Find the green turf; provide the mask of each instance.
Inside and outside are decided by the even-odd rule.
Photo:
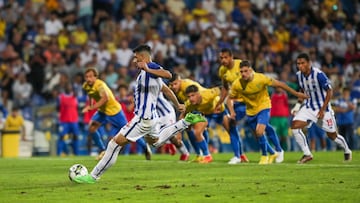
[[[319,152],[314,154],[314,160],[307,164],[301,165],[295,163],[302,156],[300,152],[285,153],[285,162],[281,164],[263,165],[258,165],[259,153],[247,153],[248,157],[252,162],[247,164],[229,165],[225,163],[231,158],[231,154],[215,154],[213,163],[205,165],[193,163],[178,162],[178,156],[162,155],[154,155],[152,161],[145,161],[143,156],[134,155],[130,156],[119,156],[117,163],[95,184],[89,185],[81,185],[69,181],[67,174],[69,167],[76,163],[84,164],[90,171],[96,163],[93,157],[77,157],[65,158],[51,157],[8,159],[0,159],[0,202],[116,202],[214,202],[220,203],[233,202],[360,202],[360,152],[353,152],[353,161],[349,163],[343,163],[343,154],[339,152]]]

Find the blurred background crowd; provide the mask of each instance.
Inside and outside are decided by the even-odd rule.
[[[255,70],[288,83],[293,88],[297,88],[295,74],[297,70],[294,60],[300,52],[308,52],[314,66],[321,68],[331,79],[335,94],[334,99],[340,96],[343,88],[349,88],[351,97],[360,99],[360,3],[355,0],[0,0],[0,86],[1,96],[0,101],[4,119],[13,106],[18,107],[25,119],[33,122],[35,131],[44,132],[46,138],[50,141],[49,134],[56,134],[56,112],[54,107],[58,94],[63,92],[67,83],[71,82],[81,106],[85,104],[87,98],[82,89],[84,69],[89,66],[94,66],[100,71],[100,78],[106,82],[119,99],[130,94],[138,69],[131,63],[133,47],[145,43],[152,47],[154,60],[170,71],[178,73],[184,77],[199,81],[205,88],[220,85],[218,74],[218,54],[221,48],[232,48],[235,58],[246,59],[251,61]],[[354,130],[356,134],[360,121],[360,115],[355,108]],[[86,127],[86,120],[80,115],[80,122]],[[356,143],[353,148],[359,148]]]

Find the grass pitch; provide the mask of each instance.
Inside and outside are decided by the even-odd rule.
[[[343,163],[343,152],[320,152],[314,153],[314,160],[304,165],[295,164],[301,156],[301,152],[285,152],[285,160],[283,164],[261,165],[257,164],[260,157],[259,153],[246,153],[251,162],[237,165],[228,165],[227,162],[233,154],[213,154],[214,162],[210,164],[185,163],[178,161],[179,156],[161,155],[153,155],[152,161],[145,161],[143,156],[134,155],[128,156],[119,156],[116,164],[106,172],[96,184],[84,185],[71,182],[68,178],[68,170],[70,166],[76,163],[84,164],[90,172],[95,163],[94,157],[72,157],[68,158],[50,157],[9,159],[0,159],[0,202],[22,203],[29,202],[154,202],[186,202],[215,202],[220,203],[235,202],[353,202],[360,202],[360,152],[356,150],[353,154],[353,161],[349,163]]]

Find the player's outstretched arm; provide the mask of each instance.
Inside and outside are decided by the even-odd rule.
[[[163,84],[162,88],[161,90],[168,99],[173,103],[175,107],[178,111],[183,112],[185,111],[185,107],[184,105],[179,103],[177,98],[173,92],[167,85]]]
[[[302,92],[298,92],[293,89],[290,87],[285,83],[274,79],[272,85],[272,86],[277,87],[279,87],[285,90],[295,96],[302,100],[305,99],[309,98],[310,97]]]

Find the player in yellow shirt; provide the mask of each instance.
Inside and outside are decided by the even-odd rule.
[[[97,102],[94,104],[90,101],[89,104],[93,104],[84,107],[82,111],[84,113],[90,110],[97,109],[97,111],[92,117],[89,126],[89,132],[98,146],[101,146],[102,150],[96,160],[100,160],[104,154],[105,150],[105,146],[102,142],[100,133],[98,129],[102,125],[106,123],[112,124],[109,133],[111,137],[115,136],[120,129],[128,122],[121,108],[121,106],[115,98],[112,92],[105,82],[99,79],[97,79],[98,75],[98,71],[94,68],[90,67],[85,72],[85,81],[82,88],[86,91],[91,101],[93,99]],[[140,139],[136,142],[141,145],[144,149],[146,157],[149,161],[151,154],[150,150],[147,146],[144,139]]]
[[[218,92],[213,89],[208,89],[200,91],[196,85],[191,85],[186,88],[186,94],[189,99],[185,102],[186,112],[198,111],[205,115],[208,121],[208,123],[212,120],[219,124],[223,125],[223,126],[230,135],[231,139],[235,137],[239,138],[240,137],[238,129],[236,125],[230,125],[230,120],[228,115],[228,111],[225,109],[225,105],[223,103],[217,111],[216,105],[220,98]],[[240,157],[245,155],[238,149],[240,148],[234,149],[233,147],[234,153],[234,157],[227,164],[237,164],[242,162]],[[211,154],[209,158],[205,156],[203,162],[205,162],[208,160],[212,161]]]
[[[219,70],[219,76],[222,80],[223,86],[221,94],[220,100],[217,105],[217,109],[223,102],[228,94],[228,91],[231,85],[240,75],[240,67],[241,59],[234,59],[232,52],[230,49],[225,48],[221,50],[219,58],[221,63]],[[278,155],[275,162],[279,163],[283,162],[284,158],[284,151],[281,146],[278,136],[274,128],[269,125],[265,130],[267,135],[272,142]],[[240,121],[245,117],[246,113],[246,106],[241,96],[234,101],[234,108],[236,115],[234,122],[231,122],[231,124],[236,124],[236,121]],[[234,137],[231,143],[235,149],[237,143]],[[243,162],[248,161],[246,157],[241,157]],[[240,143],[240,149],[241,147],[241,137],[238,142]]]
[[[233,59],[233,54],[231,50],[227,48],[223,48],[219,54],[219,58],[221,65],[218,73],[219,77],[222,81],[222,86],[220,98],[216,105],[216,109],[220,110],[219,109],[223,104],[225,99],[228,94],[229,89],[234,80],[240,76],[240,67],[241,59]],[[237,135],[233,133],[234,134],[230,134],[230,141],[235,155],[233,161],[249,162],[248,158],[244,155],[240,157],[241,152],[242,154],[242,142],[241,137],[233,137]],[[234,107],[236,114],[235,120],[231,120],[228,125],[237,125],[236,121],[242,120],[246,116],[245,111],[246,107],[243,102],[242,98],[238,98],[238,99],[234,101]],[[240,160],[235,159],[240,158]]]
[[[269,86],[279,87],[289,92],[302,100],[309,97],[303,93],[295,91],[284,83],[269,77],[261,73],[257,73],[253,70],[249,61],[242,61],[240,64],[240,72],[241,76],[234,81],[230,89],[230,92],[227,101],[230,113],[230,117],[234,119],[236,114],[233,107],[233,100],[242,97],[246,106],[246,114],[248,119],[247,121],[249,126],[255,134],[258,140],[262,153],[262,155],[259,164],[269,164],[273,162],[278,155],[269,144],[264,134],[266,126],[270,126],[269,122],[270,116],[271,100],[267,88]],[[266,155],[269,150],[270,156]]]
[[[197,123],[192,126],[192,128],[188,128],[186,131],[189,139],[197,156],[196,157],[193,161],[197,162],[202,161],[203,157],[201,155],[201,151],[203,150],[202,148],[200,152],[200,148],[199,143],[202,143],[205,139],[206,143],[207,143],[209,139],[208,131],[206,130],[207,126],[207,123],[203,122],[199,123]],[[180,103],[184,103],[187,99],[187,95],[186,95],[185,91],[188,86],[193,85],[197,86],[201,91],[205,90],[207,88],[202,87],[199,83],[189,79],[182,79],[179,74],[174,73],[169,81],[169,85],[170,89],[174,92]],[[214,90],[218,92],[219,95],[219,88],[214,88]],[[204,156],[204,151],[203,154]]]

